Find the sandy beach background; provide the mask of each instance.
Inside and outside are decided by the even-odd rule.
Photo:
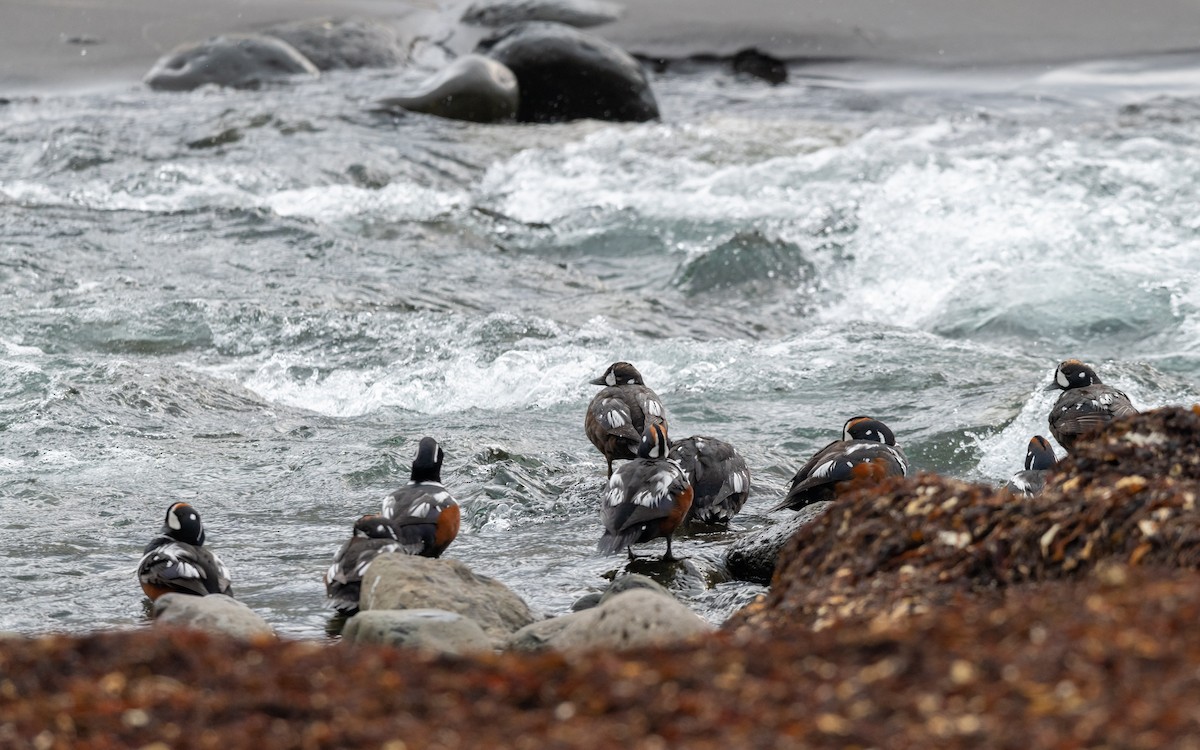
[[[1012,0],[1002,3],[969,0],[749,0],[733,3],[723,0],[625,0],[626,14],[620,22],[596,30],[634,52],[671,57],[703,53],[726,54],[751,44],[781,57],[868,58],[954,65],[1077,60],[1200,48],[1200,7],[1192,0],[1146,0],[1137,4],[1118,0]],[[399,22],[436,11],[439,3],[422,0],[128,0],[4,0],[0,12],[0,95],[63,88],[77,89],[136,83],[160,55],[181,42],[201,39],[224,32],[254,30],[277,22],[322,16],[383,18]]]

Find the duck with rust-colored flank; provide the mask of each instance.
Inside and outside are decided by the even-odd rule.
[[[605,386],[590,402],[585,418],[585,431],[589,439],[605,457],[609,477],[613,477],[613,460],[631,460],[636,457],[645,427],[649,424],[663,424],[666,419],[666,410],[656,393],[646,386],[639,371],[629,362],[617,362],[610,365],[600,377],[589,382],[594,385]]]
[[[1048,475],[1057,464],[1057,460],[1050,442],[1044,437],[1038,434],[1030,439],[1024,464],[1024,470],[1012,475],[1005,488],[1014,494],[1028,496],[1036,495],[1044,489]]]
[[[1125,393],[1109,385],[1103,384],[1093,369],[1077,359],[1068,359],[1058,364],[1053,382],[1046,389],[1062,391],[1050,413],[1048,423],[1052,435],[1069,453],[1080,435],[1101,428],[1117,418],[1138,414]]]
[[[454,498],[444,487],[441,480],[441,471],[444,455],[439,443],[433,437],[424,437],[419,444],[408,483],[385,498],[383,502],[382,515],[393,524],[403,551],[426,557],[439,557],[456,537],[460,527],[460,509]]]
[[[335,554],[333,562],[325,574],[325,583],[329,605],[346,615],[355,613],[358,609],[362,578],[367,567],[378,555],[389,552],[404,551],[394,523],[380,514],[368,514],[360,517],[354,524],[352,535]]]
[[[232,595],[230,578],[227,568],[217,555],[204,546],[205,530],[199,514],[189,503],[175,502],[168,508],[161,531],[146,547],[137,569],[139,581],[146,596],[153,601],[167,593],[180,593],[196,595],[221,594]]]
[[[728,442],[705,436],[693,436],[673,442],[669,456],[679,463],[693,487],[693,501],[685,522],[725,526],[742,508],[748,497],[750,485],[750,474],[744,459]]]
[[[687,515],[693,501],[693,489],[678,462],[669,457],[669,441],[665,424],[657,423],[646,426],[636,457],[622,466],[610,477],[607,489],[602,498],[600,511],[604,532],[598,543],[598,550],[606,555],[625,548],[632,554],[632,545],[662,537],[666,539],[667,549],[662,559],[667,562],[674,561],[671,542],[673,533]]]
[[[815,454],[793,477],[788,495],[773,510],[789,509],[798,510],[815,502],[834,500],[841,484],[856,480],[881,480],[887,477],[908,475],[908,463],[903,451],[896,444],[893,432],[882,421],[866,416],[857,416],[845,422],[841,439],[831,442]]]

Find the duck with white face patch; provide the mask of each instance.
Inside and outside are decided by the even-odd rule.
[[[325,576],[326,591],[330,606],[347,615],[357,612],[363,574],[371,562],[380,554],[404,551],[397,529],[393,522],[379,514],[362,515],[355,523],[351,538],[344,543],[334,555],[334,559]]]
[[[908,471],[907,459],[900,447],[896,445],[894,434],[883,422],[867,416],[853,417],[845,423],[841,439],[829,443],[805,463],[793,477],[788,496],[771,510],[789,509],[798,510],[815,502],[834,500],[842,485],[855,480],[879,481],[890,476],[906,476]]]
[[[1006,486],[1007,490],[1015,495],[1032,496],[1040,493],[1045,486],[1047,478],[1050,472],[1058,463],[1052,447],[1048,440],[1039,434],[1030,439],[1024,464],[1024,470],[1018,472],[1012,476]]]
[[[1101,429],[1116,418],[1131,416],[1138,413],[1126,394],[1110,385],[1103,384],[1093,369],[1077,359],[1069,359],[1060,363],[1056,369],[1054,380],[1046,389],[1062,391],[1050,413],[1048,423],[1052,435],[1067,451],[1071,451],[1077,439],[1085,433]]]
[[[604,532],[598,543],[598,550],[608,555],[624,548],[633,556],[632,545],[660,538],[666,538],[667,548],[662,560],[667,562],[674,561],[671,542],[673,533],[687,515],[693,501],[693,489],[678,462],[670,457],[666,424],[647,424],[635,458],[622,466],[610,477],[607,488],[601,499],[600,512]]]
[[[650,424],[662,424],[666,422],[666,410],[656,393],[645,385],[641,373],[629,362],[617,362],[610,365],[602,375],[590,382],[604,387],[590,402],[585,418],[585,431],[589,439],[606,458],[608,476],[613,477],[613,460],[629,460],[635,458],[645,427]]]
[[[175,502],[168,508],[160,534],[148,543],[138,566],[137,573],[143,591],[152,601],[167,593],[180,593],[196,595],[221,594],[232,595],[230,578],[227,568],[217,555],[205,547],[205,530],[198,512],[189,503]]]
[[[440,446],[433,437],[424,437],[419,444],[408,483],[383,499],[382,513],[394,526],[403,551],[426,557],[439,557],[456,537],[460,527],[460,509],[454,498],[442,485],[441,472],[444,455]]]

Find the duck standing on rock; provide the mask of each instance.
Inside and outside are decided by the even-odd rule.
[[[829,443],[800,468],[792,480],[788,496],[772,510],[790,509],[797,510],[816,502],[835,500],[841,484],[855,480],[866,479],[878,481],[890,476],[906,476],[908,469],[907,457],[895,442],[894,434],[882,421],[866,416],[857,416],[845,422],[841,439]]]
[[[441,470],[444,454],[434,437],[425,437],[420,441],[413,464],[409,482],[385,498],[383,502],[383,516],[394,525],[402,551],[426,557],[439,557],[456,537],[460,527],[460,510],[456,501],[441,483]]]
[[[678,462],[692,485],[694,497],[686,521],[704,524],[725,525],[740,511],[748,498],[750,483],[750,474],[743,457],[739,455],[731,444],[715,438],[703,436],[693,436],[673,443],[669,455]]]
[[[1035,435],[1029,442],[1023,470],[1014,474],[1006,485],[1006,489],[1014,494],[1028,496],[1037,495],[1044,489],[1049,472],[1058,464],[1052,446],[1046,438],[1040,435]]]
[[[613,461],[619,459],[626,460],[636,458],[646,425],[665,423],[666,410],[656,393],[646,386],[639,371],[629,362],[617,362],[610,365],[600,377],[589,382],[605,387],[592,399],[585,416],[585,431],[589,439],[606,458],[609,478],[613,477]]]
[[[693,489],[678,462],[668,456],[670,445],[665,424],[653,423],[646,426],[635,458],[622,466],[610,477],[607,490],[602,498],[600,512],[605,531],[598,543],[599,552],[610,554],[626,547],[632,556],[632,545],[664,537],[668,547],[662,559],[666,562],[674,561],[671,544],[672,534],[687,515],[693,500]]]
[[[351,538],[344,543],[334,556],[333,562],[325,574],[325,584],[330,606],[342,613],[353,614],[358,608],[362,577],[367,567],[378,555],[389,552],[403,551],[396,528],[393,522],[378,514],[368,514],[362,516],[355,522]]]
[[[1138,414],[1125,393],[1109,385],[1103,384],[1093,369],[1077,359],[1069,359],[1060,363],[1055,372],[1054,380],[1046,390],[1062,390],[1050,413],[1048,421],[1051,434],[1069,453],[1079,436],[1086,432],[1102,427],[1117,418]]]
[[[219,594],[232,595],[230,578],[227,568],[217,555],[204,546],[205,530],[198,512],[189,503],[175,502],[167,510],[163,526],[159,534],[149,542],[138,565],[137,574],[144,593],[152,602],[167,593],[180,593],[198,595]]]

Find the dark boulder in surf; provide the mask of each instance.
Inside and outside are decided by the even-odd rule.
[[[641,65],[629,54],[607,41],[562,24],[532,22],[512,25],[480,43],[479,51],[507,66],[516,75],[520,90],[519,121],[545,123],[588,118],[611,121],[645,121],[659,118],[658,106]]]

